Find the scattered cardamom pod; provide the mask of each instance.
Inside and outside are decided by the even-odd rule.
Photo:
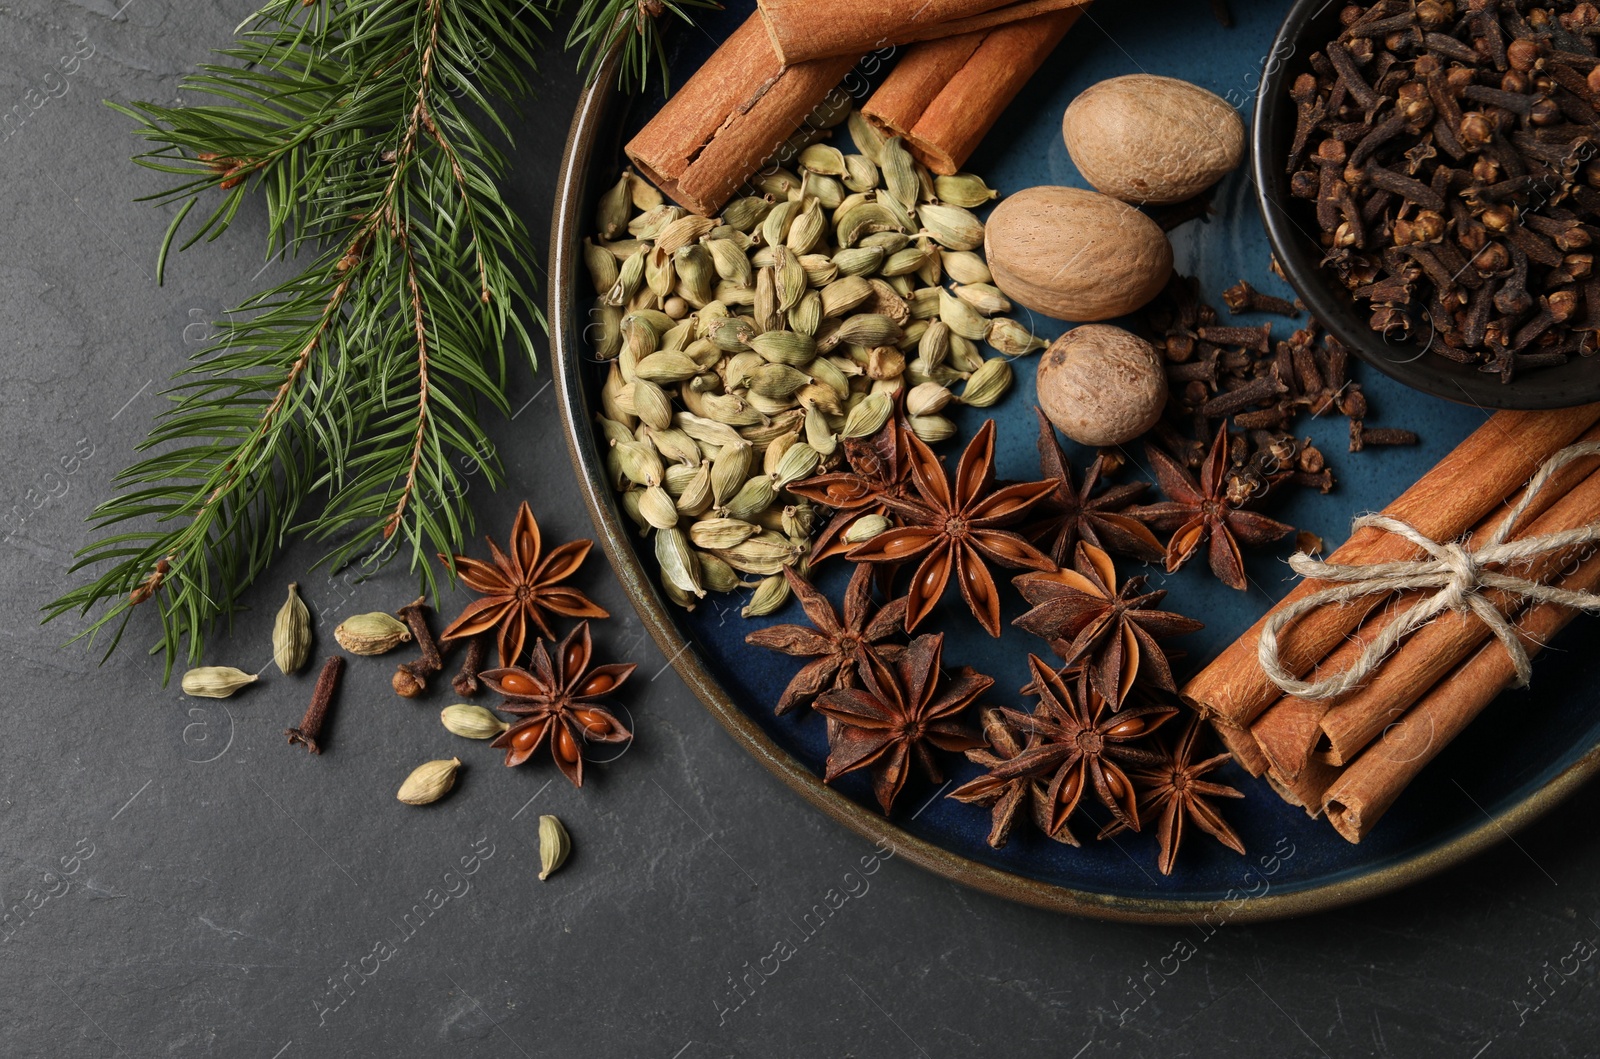
[[[571,840],[564,826],[558,818],[552,815],[541,815],[539,822],[539,843],[541,866],[539,880],[545,881],[564,864],[571,851]]]
[[[352,616],[344,620],[334,629],[334,638],[339,645],[352,654],[360,656],[370,656],[381,655],[412,639],[409,628],[392,615],[384,612],[371,612]]]
[[[274,660],[283,675],[292,674],[304,666],[308,659],[311,639],[309,610],[298,594],[298,583],[291,582],[288,588],[287,598],[276,616],[272,637]]]
[[[457,757],[445,760],[433,760],[420,765],[409,774],[397,792],[397,799],[405,804],[418,806],[432,803],[440,799],[452,789],[461,763]]]
[[[493,739],[511,727],[485,707],[469,704],[453,704],[441,710],[441,720],[444,727],[454,735],[473,739]]]
[[[259,679],[257,675],[248,673],[234,667],[222,666],[206,666],[188,670],[181,679],[181,689],[189,696],[211,698],[227,698],[243,687],[255,682]]]

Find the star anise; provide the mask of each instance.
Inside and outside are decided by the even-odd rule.
[[[912,759],[934,783],[943,779],[932,749],[961,751],[983,746],[983,741],[955,718],[992,685],[994,679],[962,666],[945,679],[940,667],[943,633],[916,637],[895,662],[887,662],[871,651],[861,650],[857,657],[862,688],[838,688],[817,698],[814,708],[829,718],[830,749],[824,779],[829,782],[846,773],[865,768],[871,769],[874,791],[886,816],[904,785]]]
[[[1056,673],[1037,656],[1030,654],[1029,661],[1040,699],[1031,715],[1007,709],[1001,713],[1020,731],[1031,735],[1023,751],[951,793],[951,797],[966,798],[986,793],[1020,777],[1048,777],[1048,834],[1059,832],[1080,803],[1085,790],[1092,787],[1100,802],[1117,818],[1136,831],[1139,827],[1134,786],[1120,764],[1157,765],[1164,759],[1157,751],[1135,745],[1177,712],[1176,708],[1156,703],[1129,706],[1114,714],[1097,695],[1075,696]]]
[[[787,486],[791,493],[832,509],[835,513],[813,541],[811,556],[812,563],[847,551],[853,546],[844,539],[851,527],[867,515],[889,515],[884,497],[906,497],[909,475],[906,438],[911,434],[898,415],[893,415],[878,432],[866,438],[845,438],[842,446],[849,469],[815,476]]]
[[[583,621],[556,646],[553,658],[541,640],[535,640],[532,652],[532,670],[510,667],[482,672],[479,679],[506,698],[499,710],[528,718],[506,730],[489,745],[506,749],[506,766],[517,766],[528,760],[547,741],[557,766],[575,786],[581,787],[583,777],[582,742],[616,743],[631,739],[631,733],[600,701],[623,685],[636,668],[634,664],[610,664],[589,669],[592,647],[588,621]]]
[[[774,708],[779,717],[830,689],[855,686],[857,649],[866,649],[892,661],[901,647],[881,642],[899,632],[904,620],[906,604],[904,597],[890,601],[873,614],[871,598],[872,567],[857,565],[845,593],[841,615],[811,583],[786,566],[783,572],[812,625],[785,624],[759,629],[747,635],[745,642],[801,657],[816,657],[793,677]]]
[[[1131,512],[1161,528],[1174,530],[1166,551],[1166,569],[1170,572],[1181,568],[1209,538],[1208,561],[1213,572],[1225,585],[1242,591],[1247,585],[1239,543],[1260,547],[1292,532],[1294,528],[1257,513],[1232,506],[1227,497],[1228,442],[1224,421],[1202,466],[1199,483],[1168,454],[1156,446],[1146,446],[1151,468],[1170,501],[1137,508]]]
[[[558,584],[578,570],[594,543],[588,540],[571,541],[543,554],[540,530],[527,502],[519,506],[509,544],[509,557],[487,538],[492,564],[458,555],[453,560],[464,582],[483,597],[472,602],[441,634],[442,641],[468,637],[496,628],[500,664],[504,667],[514,666],[522,654],[530,623],[544,638],[555,640],[544,613],[581,618],[607,618],[610,613],[593,603],[579,590]]]
[[[1000,636],[1000,599],[985,559],[1007,566],[1047,570],[1055,565],[1017,533],[1000,528],[1014,523],[1054,488],[1054,482],[1026,482],[995,489],[994,452],[995,421],[989,419],[976,434],[961,457],[952,487],[938,458],[926,444],[908,432],[910,468],[916,499],[883,498],[885,504],[900,515],[904,525],[888,529],[851,549],[846,556],[861,563],[899,563],[925,555],[914,574],[908,594],[906,628],[910,632],[933,610],[954,573],[964,599],[985,630],[995,637]]]
[[[1076,847],[1080,843],[1065,825],[1051,834],[1048,793],[1044,784],[1037,776],[1022,775],[985,788],[977,793],[961,793],[965,788],[950,796],[958,800],[991,807],[992,827],[987,839],[989,845],[997,849],[1006,846],[1018,812],[1025,803],[1036,826],[1055,840]],[[1026,744],[1000,711],[992,708],[983,711],[983,733],[989,747],[967,751],[966,756],[971,762],[993,769],[1016,757],[1026,749],[1037,745],[1037,736],[1028,736]]]
[[[1145,578],[1136,576],[1118,585],[1113,561],[1103,550],[1081,541],[1074,557],[1074,569],[1022,574],[1012,582],[1033,607],[1013,624],[1052,642],[1067,667],[1082,666],[1089,685],[1117,711],[1141,677],[1156,688],[1171,692],[1177,691],[1167,658],[1156,640],[1195,631],[1204,627],[1201,621],[1154,608],[1166,595],[1164,590],[1144,592]]]
[[[1194,715],[1176,745],[1166,750],[1161,765],[1132,772],[1130,777],[1139,789],[1138,808],[1141,823],[1147,823],[1160,813],[1158,867],[1162,874],[1170,875],[1188,821],[1237,853],[1245,854],[1243,842],[1214,806],[1204,799],[1208,797],[1244,798],[1243,793],[1231,787],[1200,779],[1232,756],[1225,752],[1197,763],[1190,763],[1204,722],[1198,715]],[[1121,821],[1115,821],[1101,833],[1102,837],[1125,830]]]
[[[1030,540],[1046,549],[1057,566],[1068,566],[1080,539],[1105,550],[1144,561],[1159,560],[1165,552],[1161,544],[1140,520],[1123,510],[1148,487],[1146,482],[1136,482],[1113,486],[1094,496],[1107,460],[1101,454],[1088,469],[1081,486],[1075,485],[1073,471],[1049,421],[1037,407],[1040,431],[1037,443],[1041,471],[1046,477],[1055,479],[1055,488],[1032,512],[1040,517],[1023,531]]]

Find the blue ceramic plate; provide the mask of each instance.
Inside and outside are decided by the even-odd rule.
[[[1173,920],[1207,915],[1244,920],[1298,914],[1369,896],[1430,874],[1488,846],[1561,799],[1600,765],[1600,724],[1584,662],[1572,648],[1596,631],[1593,622],[1577,621],[1539,661],[1532,691],[1506,695],[1427,768],[1364,843],[1351,845],[1230,763],[1222,776],[1248,796],[1223,808],[1251,852],[1242,858],[1197,833],[1187,841],[1170,878],[1156,873],[1151,832],[1095,843],[1093,826],[1077,823],[1083,849],[1056,845],[1020,823],[1004,850],[987,846],[988,811],[941,797],[941,788],[914,778],[885,822],[862,774],[821,783],[827,748],[822,718],[806,710],[777,719],[770,709],[798,664],[743,642],[757,625],[802,620],[797,604],[758,622],[738,618],[746,594],[710,598],[688,614],[665,602],[654,587],[654,563],[606,487],[591,414],[600,378],[581,334],[592,293],[578,255],[599,192],[616,180],[624,140],[661,99],[625,100],[605,81],[586,94],[573,125],[553,229],[551,311],[557,372],[573,455],[604,546],[646,623],[687,682],[743,745],[783,780],[826,812],[863,834],[894,842],[909,859],[962,882],[1033,904],[1116,919]],[[1195,0],[1103,5],[1090,9],[967,164],[1005,194],[1039,184],[1084,186],[1061,141],[1060,116],[1077,93],[1103,78],[1140,71],[1184,78],[1222,95],[1247,116],[1283,11],[1282,3],[1231,0],[1236,24],[1225,29]],[[1343,418],[1297,424],[1329,457],[1340,485],[1328,496],[1298,494],[1268,512],[1331,541],[1344,540],[1353,514],[1381,508],[1486,418],[1487,411],[1418,394],[1372,370],[1360,374],[1376,424],[1410,427],[1423,436],[1419,447],[1349,453]],[[1272,293],[1292,294],[1268,269],[1270,255],[1244,167],[1216,189],[1213,218],[1179,227],[1172,235],[1178,271],[1198,276],[1209,302],[1241,277]],[[1233,640],[1288,589],[1287,546],[1249,556],[1250,590],[1238,593],[1221,586],[1197,563],[1173,576],[1145,568],[1171,609],[1206,621],[1206,629],[1184,639],[1180,678]],[[1026,657],[1042,645],[1014,628],[992,641],[963,610],[945,604],[927,626],[947,630],[946,664],[969,664],[997,678],[989,702],[1025,707]],[[1022,361],[1014,390],[996,409],[999,474],[1016,480],[1037,478],[1032,371]],[[673,79],[681,84],[751,8],[735,3],[674,40]],[[837,600],[847,573],[840,559],[823,565],[823,588]],[[962,434],[942,450],[956,453],[984,417],[965,411],[956,417]],[[1023,313],[1020,318],[1050,339],[1067,325]],[[962,783],[978,769],[950,754],[949,779]],[[1020,600],[1008,586],[1006,622],[1020,613]],[[1080,469],[1093,456],[1068,446]]]

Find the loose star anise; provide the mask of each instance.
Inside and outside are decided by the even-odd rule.
[[[992,827],[987,839],[989,846],[998,849],[1006,845],[1019,810],[1026,801],[1035,825],[1055,840],[1076,847],[1080,843],[1065,825],[1051,834],[1048,793],[1044,784],[1037,776],[1022,775],[986,788],[977,793],[964,793],[966,786],[949,796],[965,802],[991,807]],[[1025,744],[1000,710],[991,708],[983,711],[983,732],[989,748],[966,751],[966,758],[992,770],[1037,744],[1037,736],[1031,736]]]
[[[1209,538],[1208,561],[1213,572],[1225,585],[1242,591],[1247,585],[1239,543],[1259,547],[1293,532],[1293,528],[1258,513],[1234,507],[1227,499],[1228,428],[1224,421],[1203,464],[1199,483],[1166,452],[1148,444],[1146,449],[1152,470],[1170,501],[1136,508],[1130,512],[1166,530],[1176,527],[1166,549],[1166,568],[1170,573],[1182,567]]]
[[[1098,456],[1088,469],[1081,486],[1075,485],[1073,471],[1049,421],[1037,407],[1040,429],[1037,444],[1041,471],[1046,477],[1055,479],[1055,488],[1033,511],[1039,518],[1024,529],[1024,535],[1043,548],[1048,541],[1048,553],[1058,566],[1068,566],[1080,539],[1105,550],[1144,561],[1158,560],[1165,554],[1162,545],[1140,520],[1123,510],[1148,487],[1146,482],[1135,482],[1110,487],[1096,497],[1095,491],[1106,463],[1104,456]]]
[[[1154,766],[1163,760],[1159,752],[1135,745],[1177,712],[1176,708],[1155,703],[1130,706],[1115,714],[1107,710],[1105,701],[1089,693],[1087,702],[1072,693],[1050,666],[1031,653],[1028,659],[1040,699],[1031,715],[1004,708],[1001,713],[1020,731],[1031,735],[1023,751],[951,793],[951,797],[964,798],[987,793],[1018,777],[1049,777],[1047,833],[1054,835],[1063,828],[1087,789],[1092,787],[1101,803],[1118,819],[1139,830],[1135,789],[1119,762]]]
[[[886,530],[845,553],[855,562],[898,563],[925,555],[914,574],[908,594],[906,629],[912,631],[933,610],[954,573],[964,599],[985,630],[995,637],[1000,636],[1000,598],[985,558],[1005,566],[1049,570],[1055,564],[1018,534],[1000,528],[1017,522],[1031,507],[1054,489],[1053,481],[1017,483],[995,490],[994,453],[994,420],[988,420],[976,434],[961,457],[952,487],[938,458],[924,442],[907,432],[911,475],[916,494],[915,500],[885,496],[882,501],[900,516],[905,525]]]
[[[902,498],[907,495],[909,472],[906,437],[911,434],[898,415],[893,415],[877,433],[867,438],[846,438],[841,444],[850,470],[817,475],[788,486],[789,492],[832,509],[835,513],[813,542],[811,555],[812,563],[847,551],[853,546],[844,539],[850,528],[864,516],[890,514],[883,498],[887,496]]]
[[[855,686],[857,649],[866,649],[892,661],[901,647],[881,642],[899,632],[905,617],[906,599],[894,599],[872,614],[871,590],[872,568],[864,564],[856,566],[843,600],[842,619],[829,600],[805,579],[786,566],[783,572],[812,625],[785,624],[757,630],[747,635],[745,642],[800,657],[815,657],[792,678],[774,709],[779,717],[830,689]]]
[[[814,709],[828,717],[830,748],[824,779],[829,782],[848,772],[869,767],[876,796],[886,816],[903,787],[913,758],[928,777],[937,783],[943,779],[932,749],[962,751],[982,746],[984,742],[955,718],[993,684],[993,679],[965,666],[955,670],[946,681],[940,669],[943,633],[916,637],[895,662],[888,662],[867,649],[858,652],[858,667],[862,688],[837,688],[817,698]]]
[[[527,760],[548,740],[552,757],[560,769],[575,786],[581,787],[583,777],[582,742],[616,743],[631,739],[631,733],[599,700],[617,690],[634,672],[635,664],[611,664],[589,669],[592,647],[588,621],[583,621],[556,646],[553,659],[542,640],[535,640],[532,652],[532,671],[511,667],[482,672],[479,679],[506,698],[500,711],[528,717],[499,735],[490,745],[506,749],[506,766],[518,766]]]
[[[1174,748],[1166,749],[1161,765],[1133,772],[1130,777],[1139,789],[1138,808],[1141,822],[1146,823],[1160,812],[1158,869],[1165,875],[1170,875],[1184,832],[1186,819],[1240,855],[1246,853],[1243,842],[1214,806],[1203,799],[1207,797],[1243,798],[1244,794],[1234,788],[1200,779],[1231,757],[1226,752],[1197,763],[1191,763],[1196,743],[1204,722],[1195,714]],[[1102,831],[1101,838],[1125,829],[1119,820]]]
[[[1201,621],[1154,608],[1167,595],[1163,589],[1144,593],[1145,577],[1131,577],[1118,588],[1115,567],[1106,552],[1086,542],[1079,542],[1072,569],[1022,574],[1012,581],[1033,608],[1012,623],[1051,642],[1067,667],[1082,665],[1091,687],[1117,711],[1140,676],[1162,691],[1177,691],[1168,661],[1156,639],[1193,632],[1204,627]]]
[[[492,564],[458,555],[453,560],[464,582],[483,597],[472,602],[441,634],[440,640],[462,639],[496,628],[500,664],[504,667],[514,666],[522,654],[530,623],[545,639],[556,639],[542,612],[580,618],[607,618],[610,614],[575,588],[556,584],[576,572],[594,544],[588,540],[571,541],[543,554],[539,528],[527,502],[520,504],[511,535],[509,557],[488,538]]]

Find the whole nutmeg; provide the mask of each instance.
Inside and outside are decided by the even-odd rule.
[[[1213,185],[1243,160],[1245,127],[1236,110],[1216,94],[1179,79],[1135,73],[1102,81],[1083,91],[1066,110],[1063,120],[1063,136],[1070,156],[1085,180],[1102,192],[1130,203],[1168,204],[1188,199]]]
[[[1013,301],[1061,320],[1084,322],[1104,320],[1131,313],[1153,299],[1164,287],[1172,270],[1173,252],[1165,234],[1155,222],[1131,206],[1103,194],[1075,188],[1044,186],[1025,189],[998,203],[986,225],[985,249],[994,284]]]
[[[1037,399],[1048,418],[1072,440],[1090,446],[1110,446],[1125,443],[1150,429],[1161,416],[1167,397],[1167,384],[1162,359],[1151,344],[1125,330],[1111,325],[1095,324],[1077,327],[1060,336],[1041,356],[1037,370]]]

